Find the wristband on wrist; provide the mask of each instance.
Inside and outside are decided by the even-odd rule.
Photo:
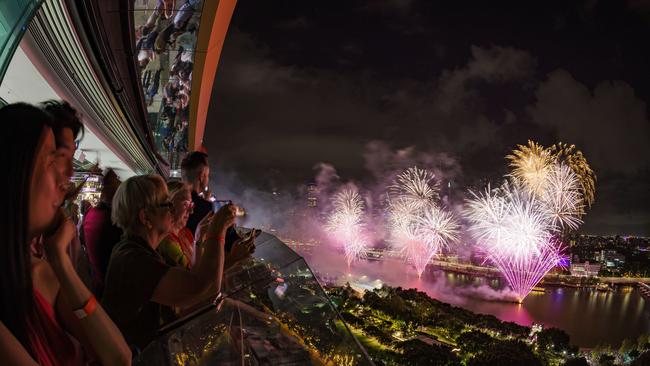
[[[83,307],[79,309],[73,311],[74,315],[79,319],[83,319],[95,312],[98,304],[96,299],[92,294],[91,296]]]
[[[216,233],[211,232],[207,232],[205,238],[204,242],[205,241],[212,239],[216,239],[217,241],[221,243],[225,242],[225,236],[222,236]]]

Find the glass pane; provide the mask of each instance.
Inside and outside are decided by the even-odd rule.
[[[167,327],[156,341],[152,342],[137,359],[135,364],[201,365],[323,365],[327,364],[346,365],[372,365],[365,352],[354,338],[304,260],[274,236],[264,233],[253,258],[227,273],[223,292],[225,296],[218,306],[210,305]]]

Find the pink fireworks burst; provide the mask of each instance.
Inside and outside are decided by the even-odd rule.
[[[363,217],[365,208],[364,201],[355,189],[351,188],[345,188],[333,196],[332,202],[333,208],[328,219],[326,229],[335,241],[343,247],[348,266],[365,255],[368,243],[363,231]]]
[[[481,194],[472,193],[472,198],[467,203],[466,216],[471,225],[469,229],[486,258],[496,266],[504,276],[512,289],[518,295],[518,301],[522,301],[549,270],[555,266],[561,258],[562,244],[550,234],[557,228],[549,207],[545,202],[537,198],[519,185],[506,182],[498,189],[487,189]]]
[[[420,277],[432,257],[440,252],[458,239],[459,225],[453,216],[438,206],[436,201],[438,197],[438,184],[434,179],[434,175],[426,170],[415,167],[407,170],[399,176],[393,185],[389,187],[389,224],[392,246],[398,250],[415,268]]]

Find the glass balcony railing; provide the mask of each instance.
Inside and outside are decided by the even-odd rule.
[[[369,365],[373,364],[362,347],[354,337],[321,287],[306,262],[276,237],[263,232],[256,240],[256,250],[252,258],[230,270],[225,276],[223,296],[216,304],[210,304],[163,329],[158,339],[151,343],[135,360],[135,365]]]

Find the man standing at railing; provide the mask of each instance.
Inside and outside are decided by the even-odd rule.
[[[207,217],[213,210],[213,206],[212,202],[208,200],[210,196],[208,185],[210,172],[208,160],[208,155],[202,152],[195,151],[188,154],[181,163],[181,174],[184,181],[190,184],[192,188],[191,197],[194,204],[194,208],[188,219],[186,226],[192,232],[197,243],[201,241],[202,232],[197,232],[197,228],[203,219]],[[245,240],[241,240],[234,227],[229,227],[226,232],[225,239],[225,249],[227,254],[225,262],[226,269],[232,265],[249,256],[255,250],[254,239],[256,235],[252,235]],[[196,250],[197,255],[200,255],[201,250]],[[207,226],[207,219],[205,223]]]
[[[202,152],[195,151],[188,154],[181,163],[181,170],[182,178],[185,182],[189,183],[192,187],[191,197],[194,204],[194,208],[193,212],[189,217],[186,227],[193,233],[195,233],[199,222],[211,212],[213,208],[211,202],[205,199],[209,197],[202,197],[202,195],[208,188],[210,170],[208,162],[208,155]]]

